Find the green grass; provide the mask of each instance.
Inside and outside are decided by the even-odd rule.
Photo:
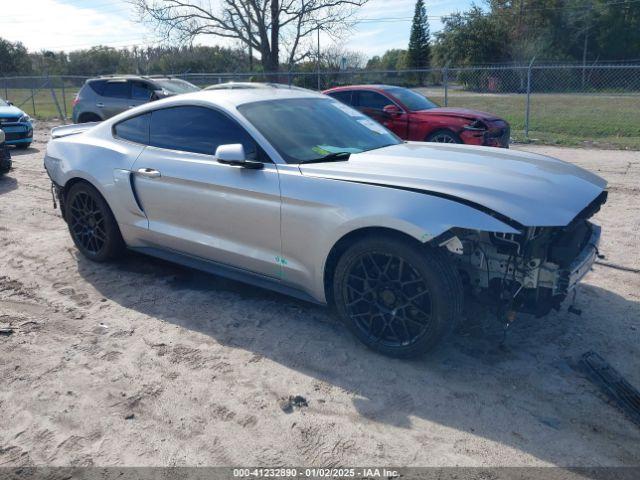
[[[491,95],[456,93],[449,96],[449,106],[464,107],[491,112],[507,120],[511,125],[513,138],[517,141],[527,141],[535,143],[640,150],[640,96],[537,94],[531,96],[529,140],[524,135],[526,95]],[[443,105],[444,98],[432,97]]]
[[[34,90],[35,95],[33,101],[30,98],[32,94],[30,89],[8,89],[0,88],[0,98],[9,100],[28,114],[38,119],[45,119],[60,118],[59,114],[51,93],[51,89],[46,89]],[[72,102],[79,88],[73,87],[65,88],[65,96],[67,111],[67,116],[71,118],[72,106]],[[62,88],[53,88],[55,94],[64,115],[63,94]]]
[[[526,96],[515,94],[477,94],[469,92],[452,91],[449,96],[449,106],[464,107],[491,112],[505,119],[511,124],[513,137],[515,141],[561,145],[640,150],[640,94],[627,96],[572,94],[534,94],[531,98],[530,127],[528,140],[524,135]],[[36,90],[34,113],[30,89],[8,89],[8,98],[29,114],[39,119],[48,119],[60,117],[49,89]],[[79,87],[70,87],[65,89],[67,116],[71,116],[73,99]],[[440,104],[444,104],[444,97],[436,95],[442,91],[426,90],[427,95]],[[57,87],[54,91],[62,108],[62,89]],[[4,89],[0,89],[0,96],[5,97]]]

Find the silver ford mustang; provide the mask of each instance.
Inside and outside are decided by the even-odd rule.
[[[532,154],[471,146],[404,142],[359,112],[328,97],[299,89],[266,88],[204,91],[150,103],[97,124],[73,125],[53,129],[44,162],[75,245],[87,258],[100,262],[115,258],[127,248],[334,307],[349,329],[366,345],[388,355],[407,357],[427,351],[453,329],[463,312],[463,299],[490,303],[506,315],[519,311],[542,315],[559,306],[596,259],[600,228],[587,221],[607,199],[604,179],[556,159]]]

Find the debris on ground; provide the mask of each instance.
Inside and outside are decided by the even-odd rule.
[[[615,403],[622,411],[630,417],[633,422],[640,426],[640,392],[634,387],[618,372],[596,352],[590,351],[583,354],[580,362],[587,374],[589,379],[606,395],[608,399]]]
[[[279,404],[282,411],[286,413],[293,413],[294,407],[299,408],[308,407],[307,399],[299,395],[295,396],[290,396],[287,398],[280,399]]]
[[[9,336],[14,333],[14,329],[8,324],[0,324],[0,335],[5,336]]]

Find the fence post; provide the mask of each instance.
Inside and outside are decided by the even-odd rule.
[[[525,124],[525,139],[529,140],[529,132],[530,110],[531,83],[532,71],[532,66],[535,60],[535,55],[531,61],[528,68],[527,75],[527,91],[526,101]]]
[[[66,95],[64,77],[61,76],[60,78],[62,85],[62,100],[63,98],[64,123],[66,124],[68,116],[67,107]]]
[[[33,85],[31,85],[31,97],[33,112],[34,117],[37,116],[35,102],[35,93],[33,87]]]
[[[448,105],[448,72],[449,62],[447,62],[447,63],[443,69],[443,73],[444,93],[444,106],[447,107]]]
[[[63,112],[59,103],[56,93],[55,94],[54,84],[51,80],[51,77],[47,77],[47,79],[49,86],[50,91],[53,102],[58,112],[59,116],[60,117],[64,119],[63,116],[64,118]]]

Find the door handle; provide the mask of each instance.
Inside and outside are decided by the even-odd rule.
[[[97,103],[96,102],[96,107],[102,108],[103,106],[104,108],[104,104],[101,102]]]
[[[137,170],[137,173],[143,176],[150,178],[157,178],[161,177],[161,173],[157,170],[149,168],[141,168]]]

